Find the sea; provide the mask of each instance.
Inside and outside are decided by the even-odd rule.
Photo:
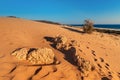
[[[99,28],[106,29],[119,30],[120,32],[120,24],[95,24],[94,27]],[[84,25],[81,24],[71,24],[70,26],[80,27]]]

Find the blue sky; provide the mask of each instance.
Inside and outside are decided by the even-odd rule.
[[[85,19],[89,19],[93,20],[96,24],[120,24],[120,0],[0,0],[0,16],[15,16],[28,19],[34,19],[47,20],[59,22],[69,24],[82,24]]]

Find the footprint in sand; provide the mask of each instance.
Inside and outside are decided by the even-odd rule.
[[[104,62],[104,59],[100,57],[101,58],[99,58],[101,62]]]
[[[13,80],[32,80],[33,76],[36,75],[41,71],[42,67],[40,66],[26,66],[18,65],[14,71],[13,70],[11,74],[14,74]],[[22,77],[21,78],[21,76],[22,76]]]
[[[97,60],[95,57],[94,59],[95,63]]]
[[[84,52],[80,49],[79,50],[80,52]]]
[[[107,66],[104,67],[108,70],[109,70],[109,67]]]
[[[89,49],[88,45],[86,48]]]
[[[107,62],[106,64],[105,62],[106,66],[110,66]]]
[[[13,67],[9,73],[10,73],[14,72],[17,67],[16,65],[15,67]]]
[[[42,68],[41,66],[35,70],[34,75],[37,75],[40,71]]]
[[[102,67],[99,63],[97,64],[99,68],[103,68]]]
[[[111,80],[107,77],[102,77],[101,80]]]
[[[118,72],[118,76],[120,79],[120,72]]]
[[[95,52],[96,51],[92,50],[91,51],[94,57],[95,56],[96,56]]]
[[[37,75],[40,71],[42,68],[41,66],[39,67],[35,70],[33,75],[30,76],[28,80],[32,80],[33,76]]]
[[[37,69],[34,74],[33,77],[32,75],[30,79],[37,80],[39,80],[48,76],[49,75],[54,73],[57,72],[57,69],[55,65],[51,66],[43,66],[42,69]]]
[[[0,76],[5,76],[5,75],[10,73],[16,69],[16,65],[11,63],[7,63],[5,62],[0,64],[3,66],[0,66]]]
[[[17,66],[15,64],[11,63],[9,63],[5,62],[0,64],[3,66],[0,66],[0,80],[12,80],[14,76],[15,75],[10,74],[13,72],[15,71],[13,70],[15,70]]]

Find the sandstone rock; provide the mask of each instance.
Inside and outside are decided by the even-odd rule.
[[[64,36],[58,35],[60,36],[57,36],[54,40],[54,44],[55,44],[57,49],[59,49],[63,47],[67,41],[67,38]]]
[[[68,40],[65,36],[61,35],[60,35],[56,37],[55,38],[53,43],[58,50],[65,50],[65,51],[70,49],[72,47],[81,46],[77,44],[79,43],[75,40]]]
[[[79,58],[78,61],[78,65],[80,70],[83,74],[85,76],[89,76],[87,75],[91,72],[92,68],[92,64],[91,66],[90,61],[88,61],[83,58]]]
[[[56,49],[62,49],[64,45],[60,43],[57,43],[56,45]]]
[[[26,60],[32,63],[33,64],[37,65],[38,64],[42,65],[45,64],[51,64],[55,62],[55,56],[53,51],[51,50],[53,49],[45,48],[22,48],[18,49],[11,53],[13,54],[10,55],[17,56],[15,57],[19,60]]]
[[[60,35],[55,38],[55,43],[59,43],[64,44],[67,42],[67,38],[64,36]]]
[[[67,50],[71,50],[70,49],[72,46],[71,47],[69,43],[68,43],[64,45],[64,50],[69,51]]]
[[[71,40],[70,45],[73,46],[79,46],[76,40]]]
[[[15,57],[19,60],[27,60],[27,56],[29,49],[27,48],[18,48],[20,49],[16,49],[11,55],[17,56]]]
[[[28,59],[31,63],[36,64],[52,64],[54,61],[55,56],[52,50],[48,48],[37,48],[37,49],[33,51],[28,54]]]
[[[71,47],[69,51],[71,52],[73,59],[76,64],[81,72],[83,76],[88,76],[89,73],[95,69],[95,67],[90,63],[91,62],[87,60],[83,57],[84,56],[80,54],[76,47]]]

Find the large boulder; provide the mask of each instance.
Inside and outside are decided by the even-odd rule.
[[[15,56],[18,60],[26,60],[32,63],[33,64],[42,64],[40,65],[47,64],[51,64],[55,62],[55,56],[53,51],[51,50],[53,49],[47,48],[18,48],[20,49],[15,49],[17,50],[13,51],[11,55]]]

